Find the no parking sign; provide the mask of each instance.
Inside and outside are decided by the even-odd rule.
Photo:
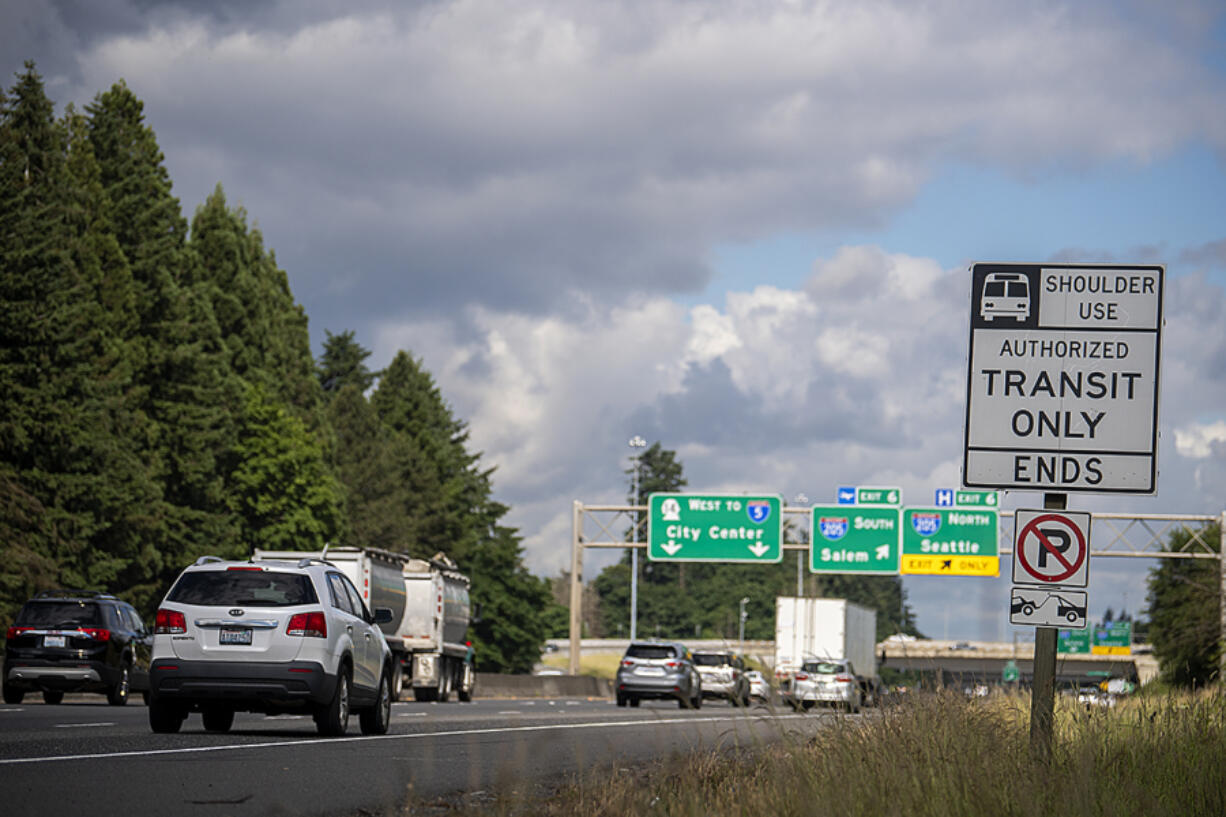
[[[1015,535],[1013,569],[1013,583],[1046,586],[1083,587],[1088,585],[1089,549],[1091,514],[1087,512],[1018,509],[1015,514]]]

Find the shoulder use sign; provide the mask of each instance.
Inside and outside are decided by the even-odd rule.
[[[1157,418],[1164,268],[1160,266],[977,264],[972,268],[972,298],[963,473],[966,486],[1068,492],[1153,493],[1156,489]]]

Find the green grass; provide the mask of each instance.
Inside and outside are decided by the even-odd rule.
[[[806,741],[784,738],[749,750],[702,752],[638,767],[631,773],[595,772],[542,795],[505,794],[479,807],[461,804],[448,811],[463,815],[590,815],[596,817],[649,814],[694,817],[874,817],[878,815],[996,817],[1219,817],[1226,814],[1226,692],[1215,692],[1129,700],[1110,710],[1086,711],[1067,699],[1058,700],[1055,743],[1049,764],[1032,759],[1029,746],[1029,696],[1002,696],[970,700],[953,693],[925,694],[865,718],[841,718]]]

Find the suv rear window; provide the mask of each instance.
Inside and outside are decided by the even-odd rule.
[[[312,583],[307,575],[266,571],[232,570],[223,571],[212,570],[183,573],[166,600],[179,603],[206,606],[228,606],[239,605],[262,606],[293,606],[317,603],[317,597]]]
[[[626,655],[628,657],[646,659],[667,659],[675,657],[675,652],[672,647],[663,645],[631,645],[628,649]]]
[[[726,654],[695,653],[693,660],[695,665],[700,666],[723,666],[732,664],[732,657]]]
[[[65,601],[32,601],[26,603],[18,614],[15,624],[25,626],[57,627],[76,626],[86,626],[97,627],[106,626],[102,620],[98,604],[91,602]]]

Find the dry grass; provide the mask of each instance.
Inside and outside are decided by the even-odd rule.
[[[611,680],[615,678],[617,668],[622,658],[621,654],[601,654],[580,654],[580,675],[596,677]],[[555,653],[543,656],[541,663],[547,666],[568,670],[569,660],[567,656]]]
[[[970,700],[953,693],[923,695],[865,718],[843,718],[804,742],[782,739],[747,751],[699,753],[634,768],[593,773],[545,793],[500,796],[481,804],[459,801],[443,810],[468,817],[519,815],[618,817],[625,815],[675,815],[689,817],[875,817],[879,815],[995,817],[1219,817],[1226,814],[1226,692],[1129,701],[1111,709],[1084,710],[1065,698],[1058,702],[1055,749],[1050,765],[1031,759],[1029,748],[1029,696],[1000,696]],[[405,812],[424,813],[420,803]]]

